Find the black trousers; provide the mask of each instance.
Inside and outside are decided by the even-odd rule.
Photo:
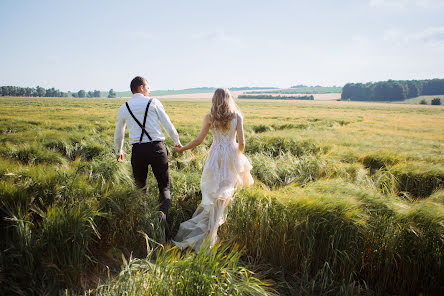
[[[157,181],[159,192],[159,197],[160,209],[165,215],[165,219],[168,212],[170,201],[170,184],[168,160],[168,152],[166,147],[162,141],[151,142],[132,145],[132,150],[131,161],[134,179],[137,187],[146,191],[146,182],[148,170],[148,166],[151,165],[153,173]]]

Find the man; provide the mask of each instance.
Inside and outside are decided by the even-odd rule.
[[[129,101],[121,106],[118,111],[114,140],[115,151],[118,162],[122,162],[124,157],[122,149],[124,140],[125,126],[128,125],[129,135],[129,140],[132,145],[131,163],[136,186],[146,192],[146,182],[149,164],[151,167],[158,184],[159,194],[160,210],[163,214],[162,217],[165,223],[165,228],[167,239],[170,235],[168,226],[166,220],[170,203],[170,185],[168,161],[168,153],[164,143],[165,138],[161,130],[160,123],[175,143],[175,147],[182,147],[178,134],[165,111],[163,106],[160,101],[154,98],[148,98],[150,91],[147,81],[144,77],[137,76],[131,82],[130,87],[133,95]]]

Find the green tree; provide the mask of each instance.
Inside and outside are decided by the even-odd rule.
[[[46,92],[45,96],[48,97],[54,97],[56,96],[56,92],[55,88],[49,88],[51,89],[47,89]]]
[[[109,91],[108,98],[115,98],[116,96],[116,94],[113,89],[110,89]]]
[[[380,82],[376,83],[374,90],[374,94],[375,100],[380,101],[391,101],[402,100],[406,99],[406,90],[400,82],[396,81],[389,80],[389,81]]]
[[[17,91],[16,95],[19,96],[25,96],[25,88],[19,87],[17,87]]]
[[[38,86],[37,86],[36,90],[37,92],[37,96],[42,97],[44,97],[46,94],[46,89],[42,87]]]
[[[79,90],[78,93],[77,92],[79,98],[81,98],[86,97],[86,93],[85,90]]]
[[[432,105],[441,105],[441,99],[437,97],[437,98],[432,99],[431,104]]]
[[[343,88],[341,96],[342,101],[343,100],[347,100],[349,99],[355,101],[367,101],[372,100],[374,96],[373,93],[373,84],[369,83],[365,84],[359,83],[347,83]]]
[[[29,97],[33,95],[33,88],[27,87],[25,90],[25,96]]]
[[[419,81],[411,80],[413,81],[407,81],[407,98],[411,98],[420,96],[422,89],[422,83]]]
[[[13,96],[17,96],[17,87],[13,86],[10,86],[10,94],[8,95]]]
[[[430,80],[424,80],[423,82],[423,86],[422,95],[440,95],[444,94],[444,79],[434,79]]]

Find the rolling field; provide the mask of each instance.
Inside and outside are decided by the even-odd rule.
[[[423,100],[428,104],[426,105],[431,105],[431,101],[435,98],[439,98],[441,100],[441,104],[443,104],[444,100],[444,95],[423,95],[425,96],[421,96],[414,98],[408,99],[404,101],[403,102],[403,103],[410,104],[421,104],[419,103]]]
[[[0,97],[0,229],[1,233],[0,294],[127,295],[408,295],[442,295],[444,287],[444,106],[321,101],[293,101],[237,100],[243,113],[246,138],[246,154],[253,166],[254,186],[239,190],[229,209],[227,221],[218,231],[222,243],[210,251],[182,252],[165,244],[157,208],[157,187],[152,172],[148,176],[149,191],[146,196],[136,190],[132,181],[128,137],[126,137],[124,164],[118,164],[114,158],[113,137],[117,111],[124,99],[20,98]],[[166,142],[169,147],[172,202],[168,219],[174,234],[182,221],[190,218],[200,201],[200,176],[211,139],[210,134],[201,146],[180,155],[173,151],[170,138]],[[210,99],[161,99],[184,144],[195,137],[200,129],[202,117],[210,110]]]
[[[214,92],[212,93],[208,93],[186,94],[176,94],[164,95],[157,97],[160,99],[166,99],[183,100],[194,99],[192,100],[198,99],[211,100],[212,96]],[[315,94],[307,93],[300,93],[300,92],[296,94],[301,96],[306,95],[313,95],[315,100],[339,100],[341,97],[341,93],[313,93]],[[285,93],[279,93],[279,89],[273,92],[273,90],[267,90],[264,94],[273,96],[286,95]],[[239,95],[248,94],[252,93],[249,91],[231,91],[234,98],[238,98]]]

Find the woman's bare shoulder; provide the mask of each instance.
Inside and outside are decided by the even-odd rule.
[[[204,118],[203,121],[209,124],[211,121],[211,113],[207,113]]]

